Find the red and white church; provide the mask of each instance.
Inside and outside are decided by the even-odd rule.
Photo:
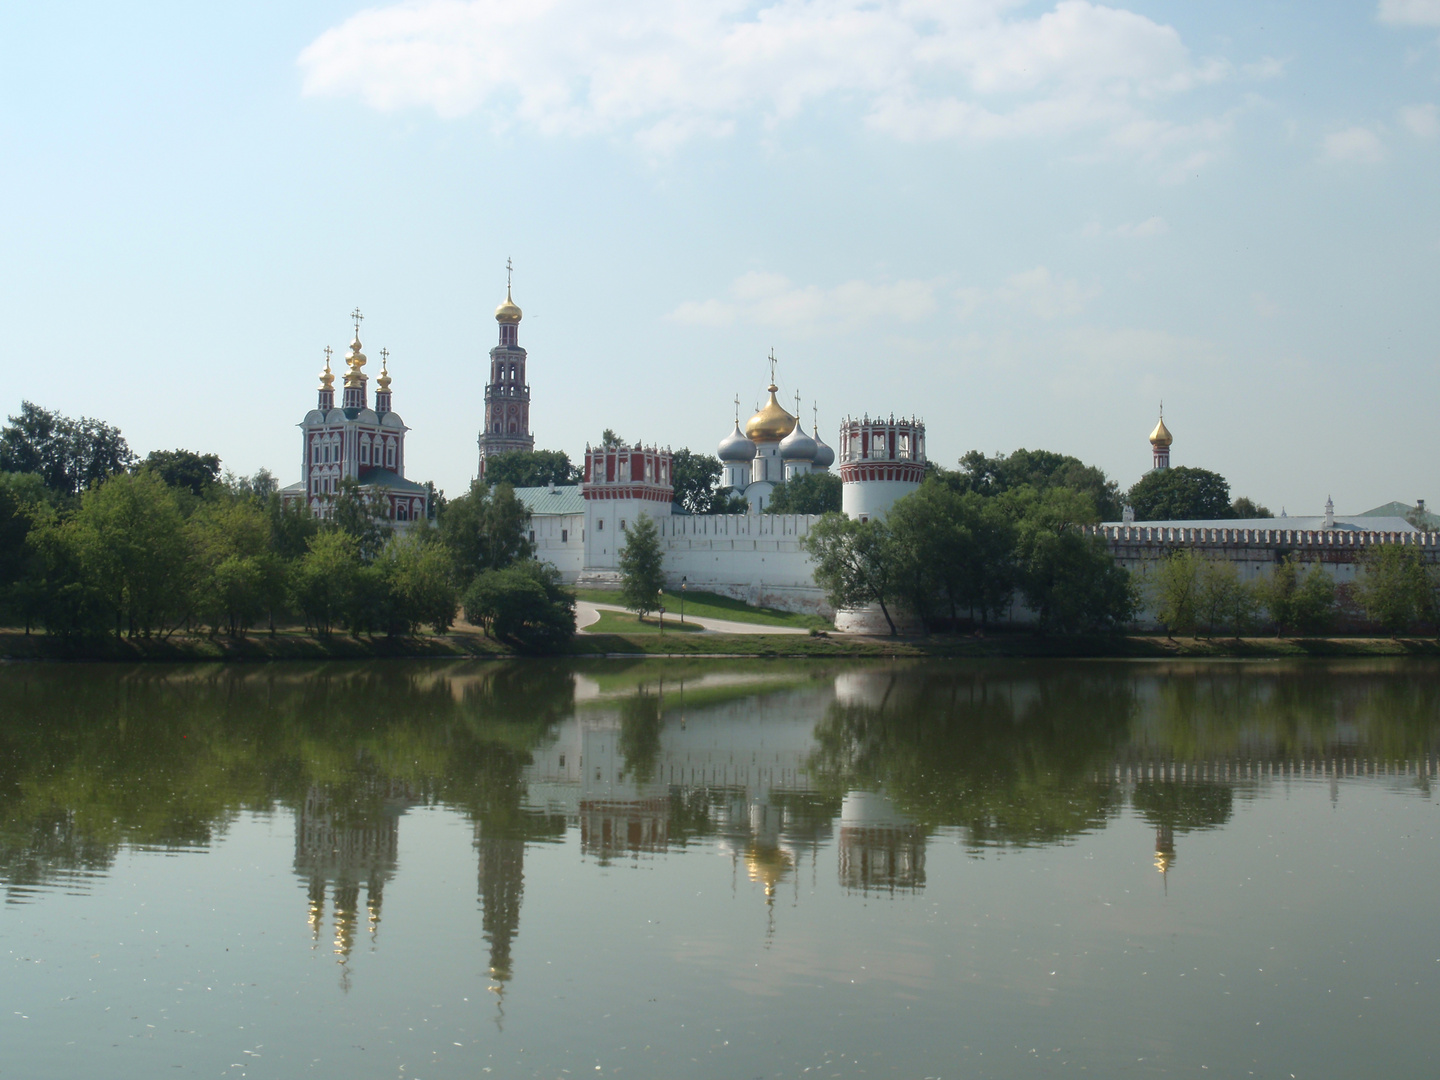
[[[374,408],[369,407],[365,367],[367,360],[358,334],[363,316],[358,309],[352,312],[356,332],[345,358],[342,405],[336,408],[330,347],[326,347],[316,407],[308,412],[300,425],[303,437],[302,480],[280,490],[285,504],[303,504],[318,518],[329,514],[344,480],[350,480],[400,528],[428,517],[428,488],[404,478],[404,439],[408,429],[392,405],[391,378],[388,373],[388,350],[381,350],[382,368],[377,381]]]

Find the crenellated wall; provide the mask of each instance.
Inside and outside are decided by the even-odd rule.
[[[657,520],[665,558],[665,568],[670,589],[678,588],[683,575],[689,588],[701,589],[759,605],[831,615],[822,591],[814,584],[812,560],[799,544],[821,515],[758,515],[719,515],[673,516]]]

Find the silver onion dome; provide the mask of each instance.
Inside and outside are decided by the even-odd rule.
[[[733,432],[719,443],[717,455],[722,462],[749,462],[754,460],[756,453],[755,444],[741,431],[737,421]]]

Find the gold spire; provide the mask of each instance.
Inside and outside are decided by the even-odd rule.
[[[332,391],[334,383],[334,375],[331,368],[331,361],[332,349],[327,345],[324,350],[325,358],[325,366],[320,375],[320,390]]]
[[[1162,401],[1159,420],[1156,426],[1150,435],[1149,440],[1153,446],[1168,448],[1173,443],[1173,436],[1164,423],[1163,416],[1163,403]]]
[[[513,268],[511,260],[507,258],[507,294],[505,300],[495,309],[495,317],[498,322],[504,324],[518,324],[522,317],[522,311],[513,301],[511,297],[511,276]]]
[[[382,348],[381,352],[382,362],[382,371],[380,375],[377,379],[377,392],[389,392],[391,382],[391,378],[388,374],[388,349]]]

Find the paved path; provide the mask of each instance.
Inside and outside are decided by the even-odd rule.
[[[753,634],[808,635],[808,629],[748,623],[709,618],[699,619],[687,615],[686,624],[703,626],[703,632],[715,634]],[[576,601],[576,621],[579,632],[587,632],[585,628],[597,622],[602,611],[625,612],[625,608],[619,605],[599,604],[581,600]],[[667,610],[666,619],[678,622],[678,614]]]

